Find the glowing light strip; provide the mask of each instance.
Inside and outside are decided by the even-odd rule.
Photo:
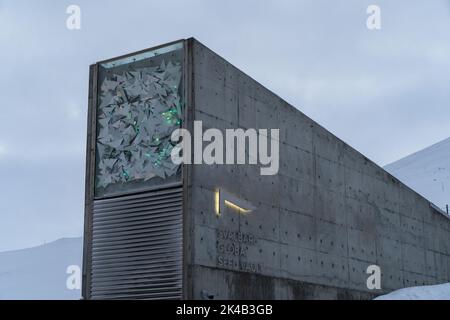
[[[225,200],[224,203],[231,208],[232,208],[240,212],[241,213],[247,213],[251,211],[251,210],[246,209],[242,208],[235,204],[227,200]]]
[[[220,216],[220,191],[218,188],[215,192],[215,214],[219,216]]]

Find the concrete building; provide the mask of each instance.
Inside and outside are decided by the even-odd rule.
[[[194,39],[188,39],[97,63],[90,67],[90,74],[83,279],[83,297],[89,299],[145,298],[150,299],[366,299],[403,287],[448,282],[450,278],[450,219],[432,204],[289,104]],[[173,131],[181,127],[193,132],[194,121],[202,121],[203,129],[279,129],[279,169],[277,174],[261,175],[260,164],[173,164],[170,154],[175,145],[170,138]],[[367,269],[372,265],[379,266],[381,271],[381,289],[369,289]]]

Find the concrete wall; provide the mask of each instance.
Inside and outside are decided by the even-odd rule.
[[[382,169],[287,103],[195,40],[191,40],[192,96],[187,108],[196,120],[202,120],[204,128],[280,128],[280,168],[278,176],[260,176],[258,165],[194,165],[189,168],[187,221],[187,297],[199,299],[211,294],[216,298],[347,298],[364,299],[402,287],[447,282],[450,278],[450,220],[430,207],[429,202],[405,186]],[[214,191],[217,186],[249,202],[257,208],[249,215],[240,215],[230,209],[218,216],[214,214]],[[373,264],[380,265],[382,273],[382,290],[369,290],[366,285],[366,268]],[[223,248],[241,248],[245,252],[235,255],[229,251],[223,252]],[[238,232],[235,240],[228,239],[229,232]],[[254,242],[244,241],[250,236],[256,238]]]

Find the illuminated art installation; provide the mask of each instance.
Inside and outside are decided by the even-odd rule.
[[[177,173],[180,165],[175,165],[171,160],[170,154],[174,145],[170,139],[171,133],[181,126],[182,116],[182,102],[180,92],[180,84],[182,72],[180,62],[163,62],[159,66],[154,67],[130,68],[126,71],[107,74],[100,87],[100,103],[98,108],[97,141],[97,161],[96,188],[104,188],[112,184],[121,183],[138,180],[145,181],[157,177],[164,179]]]

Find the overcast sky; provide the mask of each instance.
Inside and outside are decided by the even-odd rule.
[[[128,1],[36,1],[0,0],[0,120],[0,198],[0,251],[32,246],[67,236],[82,235],[84,191],[84,176],[88,67],[93,62],[182,38],[193,36],[380,165],[389,163],[450,136],[450,2],[446,0],[366,1],[362,0],[224,1],[212,0]],[[372,3],[381,7],[381,30],[371,31],[366,28],[366,9]],[[67,30],[66,25],[66,9],[71,3],[81,7],[81,30]]]

